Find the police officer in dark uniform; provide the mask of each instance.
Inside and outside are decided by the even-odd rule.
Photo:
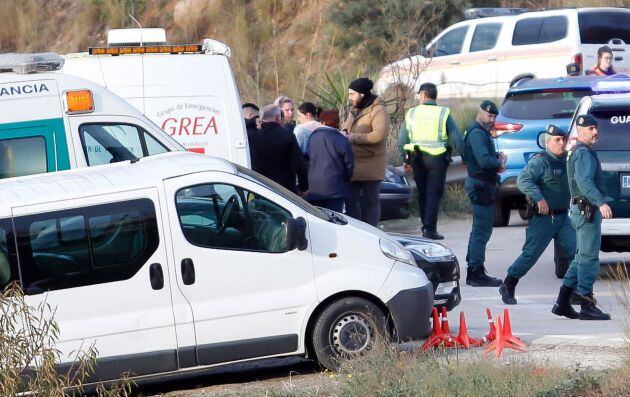
[[[464,148],[462,156],[467,166],[468,175],[465,185],[467,194],[472,203],[473,223],[468,244],[467,260],[468,264],[466,284],[477,287],[483,287],[490,286],[497,287],[503,284],[501,280],[488,275],[484,266],[486,245],[492,235],[493,221],[493,206],[496,195],[497,172],[504,172],[505,157],[503,153],[498,154],[495,149],[490,132],[494,128],[494,124],[498,110],[497,106],[489,100],[484,100],[481,104],[475,121],[470,124],[464,137]]]
[[[576,231],[577,243],[577,252],[566,273],[556,303],[551,310],[556,315],[585,320],[610,320],[610,315],[602,311],[597,307],[593,292],[593,285],[599,273],[599,258],[602,218],[612,218],[611,207],[606,203],[611,200],[603,194],[603,175],[600,162],[596,153],[593,148],[597,141],[598,137],[597,121],[591,115],[580,115],[577,119],[578,142],[568,154],[567,170],[571,200],[569,216]],[[570,298],[573,293],[579,298],[581,307],[579,314],[571,307]]]
[[[532,212],[526,232],[526,240],[521,254],[508,269],[506,277],[499,290],[504,304],[516,304],[515,293],[515,288],[520,279],[532,268],[552,240],[555,239],[571,261],[574,257],[576,248],[576,234],[568,216],[570,197],[566,168],[566,133],[556,125],[550,124],[545,135],[545,151],[532,157],[518,177],[517,182],[518,188],[528,197],[528,209]]]

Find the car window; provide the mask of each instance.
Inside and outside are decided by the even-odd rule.
[[[494,48],[500,33],[502,24],[498,23],[491,23],[487,24],[480,24],[476,26],[472,39],[470,47],[470,52],[480,51],[487,50]]]
[[[131,160],[168,151],[168,150],[146,131],[138,126],[128,124],[100,123],[81,124],[79,131],[86,160],[89,166],[99,165],[117,162],[127,160]]]
[[[47,155],[45,138],[42,136],[34,136],[30,137],[2,139],[0,142],[0,179],[48,172],[47,161]]]
[[[159,237],[155,209],[152,201],[146,198],[128,201],[24,216],[15,218],[22,282],[27,294],[125,280],[137,273],[156,250],[159,244]]]
[[[531,92],[508,94],[500,110],[501,115],[508,118],[528,120],[545,119],[564,119],[571,118],[581,98],[593,93],[589,90],[583,90],[558,90]]]
[[[176,195],[176,206],[183,234],[190,243],[199,246],[208,248],[280,253],[287,251],[286,230],[287,221],[291,218],[291,213],[273,202],[257,194],[235,186],[226,184],[203,184],[180,189]]]
[[[566,37],[568,26],[568,19],[564,16],[552,16],[541,18],[528,18],[518,21],[515,26],[512,41],[512,45],[522,45],[546,43],[556,41]]]
[[[461,52],[463,44],[468,28],[468,26],[464,26],[452,30],[445,34],[437,41],[433,47],[432,55],[436,57],[448,55],[458,54]]]
[[[628,135],[628,130],[630,126],[630,110],[600,111],[591,113],[598,120],[598,141],[595,147],[596,151],[626,151],[630,150],[630,140],[627,139]]]
[[[601,45],[609,43],[613,39],[621,39],[625,44],[630,44],[630,12],[621,12],[616,10],[614,11],[580,11],[578,14],[578,21],[580,32],[581,44],[597,44]]]

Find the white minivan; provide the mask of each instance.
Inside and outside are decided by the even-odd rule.
[[[568,8],[531,12],[508,9],[472,9],[469,14],[472,18],[451,25],[432,40],[416,55],[402,59],[383,68],[376,84],[376,92],[383,93],[391,86],[404,86],[416,92],[422,82],[436,83],[441,98],[489,97],[504,98],[512,80],[523,74],[531,74],[538,78],[551,78],[566,75],[568,64],[578,64],[582,74],[597,63],[597,51],[601,46],[608,45],[614,53],[613,66],[618,73],[630,73],[630,8],[601,7],[597,8]],[[484,17],[488,15],[508,14],[514,11],[523,12],[517,15],[494,16]]]
[[[210,39],[205,39],[202,44],[173,45],[167,43],[165,30],[161,28],[143,28],[139,29],[113,29],[108,32],[107,46],[90,48],[88,52],[65,55],[64,73],[75,75],[90,80],[111,91],[127,101],[190,151],[226,158],[232,162],[250,168],[251,164],[249,150],[239,94],[229,60],[232,51],[226,44]]]
[[[307,355],[329,368],[336,368],[339,358],[359,354],[370,348],[376,335],[388,333],[400,341],[422,338],[429,332],[429,317],[433,302],[433,286],[405,248],[380,230],[337,213],[315,208],[270,180],[223,159],[182,152],[145,157],[138,160],[48,174],[0,180],[0,287],[17,280],[25,291],[28,304],[36,305],[44,300],[52,306],[60,331],[57,347],[66,362],[71,352],[94,343],[98,351],[98,363],[93,381],[115,379],[129,369],[134,377],[187,372],[216,365],[268,357]]]

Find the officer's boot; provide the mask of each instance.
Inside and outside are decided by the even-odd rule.
[[[508,275],[503,282],[499,289],[502,299],[505,304],[512,305],[517,304],[517,301],[515,297],[515,288],[519,280],[518,278],[515,278]]]
[[[467,270],[466,284],[475,287],[499,287],[503,282],[499,279],[489,276],[486,271],[485,266],[482,265],[475,268],[468,267]]]
[[[567,317],[571,319],[576,319],[580,316],[573,308],[571,305],[570,300],[573,289],[563,285],[560,289],[558,297],[556,303],[552,309],[552,313],[561,316]]]
[[[602,311],[597,307],[592,293],[582,295],[578,295],[581,299],[581,309],[579,315],[579,320],[610,320],[611,318],[610,314],[608,314]]]
[[[581,305],[582,302],[585,297],[575,291],[573,291],[571,298],[571,304],[574,305]],[[597,300],[595,297],[591,297],[592,301],[596,306],[598,304]]]

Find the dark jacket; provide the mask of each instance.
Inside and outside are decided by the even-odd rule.
[[[307,173],[306,164],[294,134],[288,131],[277,123],[271,122],[265,122],[260,130],[248,131],[248,136],[253,170],[269,178],[283,186],[289,190],[295,192],[296,178],[297,177],[299,188],[302,192],[308,190]]]
[[[335,128],[323,126],[316,129],[310,136],[307,149],[308,167],[309,193],[305,198],[309,200],[317,200],[337,198],[343,198],[347,197],[349,183],[353,173],[354,165],[354,156],[352,148],[346,137]]]
[[[484,129],[477,121],[473,121],[469,126],[465,134],[464,145],[463,158],[466,163],[468,174],[472,176],[480,177],[489,179],[496,178],[497,173],[501,166],[492,138],[489,132]]]

